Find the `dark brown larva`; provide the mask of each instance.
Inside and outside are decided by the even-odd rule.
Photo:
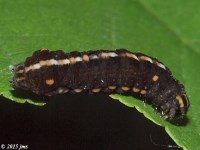
[[[25,62],[17,65],[13,68],[14,76],[12,81],[12,86],[17,89],[29,90],[39,95],[49,96],[57,94],[71,92],[78,93],[82,91],[92,93],[104,92],[111,93],[120,93],[132,95],[143,100],[148,103],[153,105],[157,110],[161,112],[162,117],[166,119],[172,119],[181,116],[187,112],[189,105],[189,101],[183,86],[179,81],[173,78],[169,69],[156,59],[140,53],[133,53],[124,49],[118,49],[114,51],[110,50],[102,50],[82,52],[73,51],[75,52],[66,53],[60,50],[54,51],[50,51],[46,49],[41,49],[41,50],[34,52],[32,56],[27,58]]]

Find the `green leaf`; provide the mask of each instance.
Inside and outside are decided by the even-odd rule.
[[[174,139],[177,144],[185,149],[198,149],[200,138],[199,114],[200,104],[197,99],[200,97],[199,88],[200,82],[199,77],[200,71],[199,67],[200,61],[199,57],[200,53],[200,32],[199,28],[200,24],[200,8],[199,10],[200,1],[196,0],[189,1],[185,0],[162,1],[156,0],[121,0],[117,1],[111,0],[78,0],[74,1],[58,0],[34,0],[30,1],[24,0],[17,0],[13,1],[0,1],[0,64],[0,94],[7,98],[20,103],[28,102],[37,105],[45,105],[42,101],[36,98],[28,99],[22,94],[20,98],[13,94],[9,81],[13,76],[8,66],[22,62],[35,50],[46,47],[50,49],[62,49],[67,51],[78,50],[82,51],[92,49],[108,49],[125,48],[130,50],[144,53],[159,59],[170,68],[174,76],[184,84],[191,101],[191,105],[187,116],[189,120],[188,124],[184,126],[177,126],[165,121],[160,118],[160,114],[157,113],[148,105],[131,97],[126,97],[118,95],[113,95],[113,97],[118,99],[123,103],[131,107],[135,107],[148,118],[157,124],[164,127],[169,135]]]

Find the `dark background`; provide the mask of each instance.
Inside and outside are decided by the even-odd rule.
[[[74,95],[60,95],[53,98],[49,98],[47,104],[42,107],[35,106],[30,104],[21,104],[13,102],[2,97],[0,97],[0,144],[21,144],[28,145],[29,149],[37,150],[44,149],[52,150],[56,149],[79,150],[132,150],[136,149],[161,150],[174,150],[179,149],[173,141],[167,134],[164,129],[155,124],[146,118],[134,108],[127,107],[118,101],[110,98],[106,95],[101,94],[95,95],[78,94]]]

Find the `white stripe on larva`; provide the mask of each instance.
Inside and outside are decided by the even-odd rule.
[[[118,55],[114,52],[109,52],[105,53],[107,52],[102,52],[101,54],[100,52],[100,57],[103,58],[113,57],[117,57]]]
[[[33,65],[33,69],[40,69],[40,67],[41,67],[39,63]]]
[[[61,65],[70,64],[70,60],[69,59],[65,59],[59,60],[51,59],[49,60],[44,60],[46,61],[43,60],[38,63],[37,63],[33,65],[28,66],[30,67],[25,67],[25,72],[27,72],[31,70],[35,70],[39,69],[44,66],[59,65]]]
[[[147,60],[148,61],[151,63],[153,63],[153,60],[152,59],[148,57]]]
[[[139,61],[138,57],[135,55],[131,53],[128,53],[127,51],[126,56],[128,57],[136,59],[138,61]]]
[[[157,67],[158,65],[161,69],[162,68],[166,70],[166,67],[162,64],[157,62]]]
[[[107,58],[108,57],[108,53],[102,52],[101,54],[100,52],[100,57],[105,58]]]
[[[75,64],[76,63],[76,59],[73,57],[72,57],[68,60],[70,60],[70,64]]]
[[[84,61],[89,61],[89,56],[85,54],[84,54],[82,58]]]
[[[183,98],[182,100],[181,96],[176,96],[176,100],[178,100],[179,105],[182,109],[184,107]]]
[[[150,61],[148,62],[153,63],[153,60],[150,58],[146,56],[140,56],[140,59],[146,61]]]
[[[98,59],[100,58],[96,55],[92,55],[88,57],[90,57],[90,59]]]
[[[25,72],[27,72],[31,70],[32,70],[32,65],[28,67],[25,67]]]
[[[58,65],[61,65],[70,64],[70,60],[68,59],[61,59],[63,60],[58,60]]]
[[[18,77],[20,78],[16,78],[17,83],[18,82],[22,80],[25,80],[25,77]]]
[[[108,56],[113,57],[117,57],[118,55],[116,53],[112,52],[108,54],[110,55]]]
[[[58,61],[54,59],[50,59],[49,61],[49,65],[58,65]]]
[[[83,58],[79,57],[74,58],[76,59],[76,62],[79,62],[83,60],[81,59]]]
[[[49,62],[45,61],[40,61],[39,64],[40,62],[40,66],[44,66],[49,64]]]
[[[132,54],[132,57],[137,60],[139,61],[138,57],[136,55]]]
[[[41,48],[43,49],[40,49],[40,51],[47,51],[49,49],[45,48]]]
[[[55,59],[46,60],[42,60],[38,63],[28,66],[30,67],[25,67],[25,72],[27,72],[31,70],[35,70],[39,69],[44,66],[58,65],[75,64],[77,62],[85,61],[89,61],[89,59],[93,60],[94,59],[104,58],[115,57],[120,56],[117,53],[113,52],[103,52],[98,55],[100,56],[93,54],[89,56],[85,54],[84,53],[83,57],[72,57],[68,59],[55,60]],[[141,56],[138,58],[135,54],[126,52],[128,53],[124,53],[124,57],[125,56],[132,58],[133,58],[138,61],[142,60],[146,61],[150,61],[148,62],[153,63],[153,60],[150,58],[146,56]],[[157,65],[157,66],[162,68],[166,70],[165,66],[162,64],[154,61]]]
[[[19,70],[15,73],[19,74],[24,73],[24,70],[22,69],[20,70]]]

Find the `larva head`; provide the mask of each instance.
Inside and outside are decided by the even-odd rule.
[[[9,82],[11,82],[11,86],[16,89],[20,89],[27,90],[29,89],[29,85],[27,83],[25,75],[25,68],[23,63],[19,64],[18,64],[14,66],[12,70],[14,74],[14,76],[12,80]]]
[[[189,106],[189,101],[187,95],[184,93],[181,94],[176,96],[172,101],[168,101],[167,103],[161,106],[162,117],[165,119],[171,120],[174,119],[179,118],[185,114],[187,113]]]

